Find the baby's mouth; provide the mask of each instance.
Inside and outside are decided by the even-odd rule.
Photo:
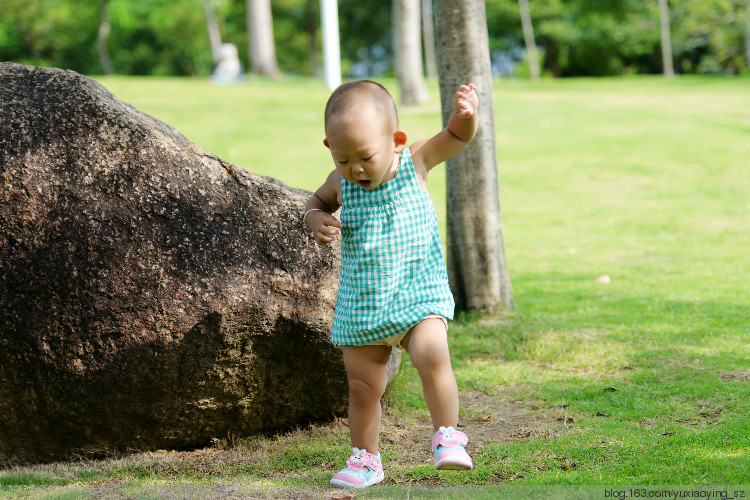
[[[371,180],[359,180],[357,181],[360,186],[364,188],[368,188],[371,186],[372,182]]]

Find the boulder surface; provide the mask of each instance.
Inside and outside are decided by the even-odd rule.
[[[340,350],[328,342],[337,286],[339,250],[334,244],[320,249],[302,227],[300,216],[308,193],[288,188],[278,181],[254,175],[193,145],[175,129],[120,101],[94,80],[70,71],[1,63],[0,72],[0,463],[41,462],[116,450],[201,447],[215,439],[279,430],[345,413],[348,389]]]

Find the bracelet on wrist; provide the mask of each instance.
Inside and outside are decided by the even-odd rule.
[[[315,211],[324,212],[322,209],[314,208],[313,208],[309,210],[303,215],[303,225],[307,230],[312,231],[312,230],[307,224],[306,219],[308,214]]]

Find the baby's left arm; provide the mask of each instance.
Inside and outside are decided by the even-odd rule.
[[[424,167],[424,173],[453,156],[463,149],[475,136],[478,122],[477,118],[478,102],[476,91],[476,85],[470,83],[460,87],[454,95],[454,112],[450,119],[447,127],[430,139],[419,141],[411,145],[410,149],[414,163]]]

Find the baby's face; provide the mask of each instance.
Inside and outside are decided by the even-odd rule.
[[[330,150],[335,165],[341,176],[346,180],[369,190],[374,189],[394,178],[398,165],[398,154],[404,146],[397,144],[394,136],[396,132],[395,125],[372,110],[355,116],[336,118],[327,126],[324,143]]]

